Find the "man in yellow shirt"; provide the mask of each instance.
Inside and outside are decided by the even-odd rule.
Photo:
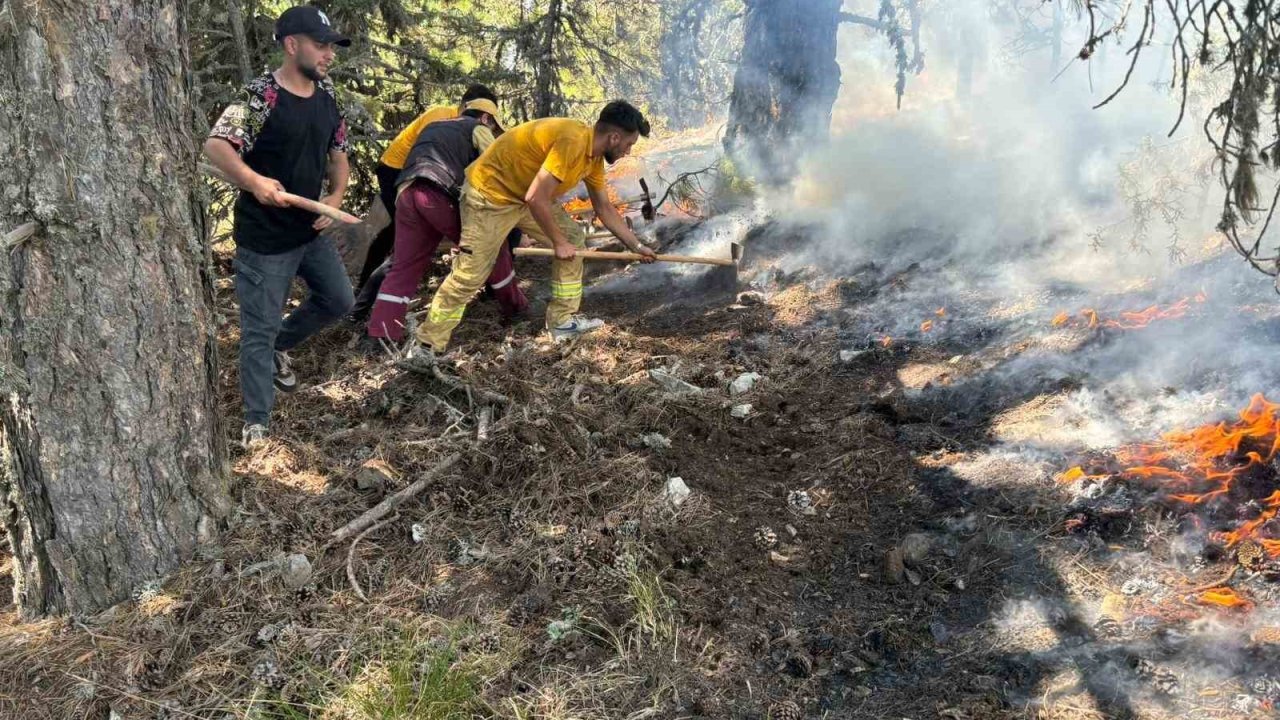
[[[482,99],[497,103],[496,94],[486,86],[476,83],[467,87],[458,106],[434,106],[421,113],[411,124],[401,131],[385,150],[375,170],[380,197],[391,218],[390,224],[379,233],[371,243],[357,283],[357,299],[352,315],[363,320],[370,310],[389,267],[381,267],[394,247],[395,235],[395,213],[397,193],[396,181],[404,168],[411,149],[424,128],[433,122],[458,118],[467,104],[475,100]]]
[[[468,170],[461,201],[461,254],[435,295],[427,319],[418,329],[419,345],[412,349],[407,365],[412,369],[428,369],[445,349],[468,304],[488,276],[508,232],[517,227],[555,250],[551,279],[552,299],[547,308],[546,323],[556,343],[598,328],[603,322],[576,316],[582,298],[582,261],[575,252],[586,245],[583,231],[555,201],[584,181],[593,207],[602,223],[629,248],[645,256],[645,262],[653,262],[655,253],[641,244],[608,198],[604,167],[627,156],[640,136],[648,136],[651,127],[640,111],[625,101],[613,101],[604,108],[594,126],[566,118],[546,118],[522,124],[499,137]]]

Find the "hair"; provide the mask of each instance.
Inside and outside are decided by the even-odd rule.
[[[616,100],[607,104],[602,110],[596,123],[597,127],[605,126],[617,129],[627,133],[637,132],[644,137],[649,137],[651,126],[639,109],[624,100]]]
[[[474,83],[467,87],[462,96],[461,102],[464,104],[473,100],[482,99],[490,100],[496,104],[498,99],[494,92],[488,87],[482,84]]]
[[[498,119],[479,109],[466,109],[460,115],[480,120],[487,115],[490,119],[490,127],[496,137],[500,136],[504,131],[499,124]]]

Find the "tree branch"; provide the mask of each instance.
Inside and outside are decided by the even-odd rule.
[[[874,29],[878,31],[885,31],[885,25],[878,20],[868,17],[845,12],[841,12],[838,20],[842,23],[849,23],[863,25]]]
[[[448,456],[421,478],[402,490],[388,497],[373,508],[333,533],[332,537],[328,545],[339,543],[356,534],[368,529],[404,502],[420,493],[436,479],[461,459],[461,453],[455,453]]]

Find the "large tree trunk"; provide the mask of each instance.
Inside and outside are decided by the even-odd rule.
[[[766,178],[780,180],[790,176],[800,146],[825,141],[829,131],[832,109],[839,89],[840,70],[836,60],[836,45],[840,19],[841,0],[747,0],[743,49],[730,104],[730,120],[725,142],[727,151],[740,157],[744,154],[761,165],[756,169]]]
[[[246,84],[252,80],[255,74],[253,70],[244,22],[244,13],[239,0],[227,0],[227,10],[232,39],[236,52],[236,57],[241,76],[241,82]]]
[[[94,2],[8,2],[0,22],[0,233],[35,221],[38,231],[15,249],[0,252],[0,493],[13,562],[16,602],[27,617],[50,613],[90,614],[127,598],[138,584],[168,574],[192,556],[226,510],[224,439],[217,420],[214,322],[196,185],[184,4],[178,0],[98,0]]]
[[[547,13],[540,22],[541,35],[539,39],[539,61],[535,67],[535,87],[534,91],[535,109],[535,117],[540,118],[564,115],[563,93],[559,82],[556,41],[564,31],[563,24],[563,0],[550,0]]]

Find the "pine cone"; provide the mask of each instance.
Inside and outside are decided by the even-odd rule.
[[[803,716],[803,712],[797,704],[791,701],[784,701],[774,705],[771,709],[769,715],[770,720],[802,720]]]
[[[512,533],[519,533],[527,529],[530,523],[527,511],[521,508],[510,508],[507,514],[507,523],[509,528]]]
[[[639,560],[631,553],[625,550],[614,555],[611,564],[601,569],[602,573],[608,578],[621,583],[626,583],[639,570]]]
[[[1236,558],[1239,565],[1247,570],[1254,571],[1259,570],[1267,560],[1266,554],[1263,548],[1259,543],[1246,539],[1239,544],[1236,550]]]
[[[787,504],[791,511],[800,514],[806,514],[810,513],[813,506],[813,501],[808,492],[802,490],[790,491],[787,498]]]
[[[455,512],[461,515],[471,515],[474,510],[473,494],[470,490],[464,489],[458,489],[452,496],[452,506]]]
[[[433,614],[438,612],[452,593],[452,587],[447,584],[442,584],[428,589],[422,598],[422,605],[425,612]]]
[[[756,633],[751,639],[749,646],[750,651],[755,655],[763,655],[769,648],[771,643],[770,634],[762,630]]]
[[[255,664],[250,676],[252,681],[268,688],[278,690],[285,685],[287,678],[273,658],[269,657]]]
[[[570,542],[570,555],[573,560],[581,562],[596,545],[596,538],[592,535],[583,531],[575,531]]]
[[[806,652],[799,651],[795,651],[788,656],[785,663],[785,668],[786,672],[794,677],[803,679],[812,676],[813,672],[813,662]]]
[[[1101,616],[1094,624],[1093,628],[1096,635],[1101,638],[1106,639],[1114,639],[1119,638],[1122,634],[1122,627],[1116,620],[1108,616]]]
[[[294,591],[295,600],[300,603],[308,601],[314,597],[317,591],[316,583],[312,582],[298,588],[298,589]]]
[[[468,564],[471,559],[469,553],[470,549],[470,543],[464,539],[458,538],[452,538],[448,545],[448,555],[452,563],[461,565]]]
[[[564,586],[571,582],[577,575],[578,569],[578,565],[571,560],[557,556],[553,556],[547,563],[547,568],[553,581],[559,586]]]
[[[1135,675],[1141,680],[1149,684],[1156,693],[1168,696],[1176,695],[1180,689],[1180,682],[1177,676],[1169,670],[1160,667],[1145,659],[1139,658],[1132,658],[1130,663]]]
[[[512,604],[511,609],[507,611],[507,621],[513,625],[520,626],[529,624],[531,620],[543,610],[543,603],[536,594],[526,593],[516,599]]]
[[[767,526],[760,526],[755,532],[754,537],[754,541],[757,546],[764,550],[770,550],[777,546],[778,542],[778,538],[776,532],[771,528]]]
[[[491,654],[498,653],[501,648],[502,643],[501,638],[497,633],[490,632],[481,637],[479,646],[484,653]]]

